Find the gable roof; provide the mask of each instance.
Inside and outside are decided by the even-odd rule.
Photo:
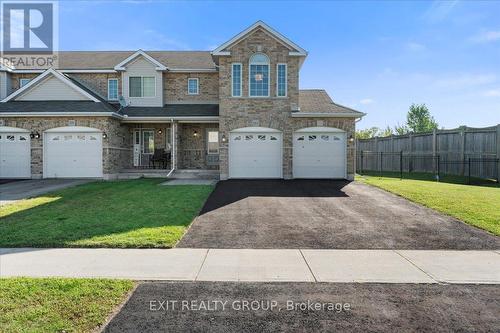
[[[138,50],[133,54],[128,57],[116,65],[115,64],[114,69],[118,71],[122,71],[126,70],[126,65],[137,58],[141,56],[151,63],[156,66],[156,70],[160,71],[167,70],[167,67],[151,56],[146,53],[142,50]]]
[[[299,103],[300,111],[292,113],[292,116],[318,115],[319,116],[323,115],[324,116],[329,114],[335,116],[358,117],[362,117],[366,114],[364,113],[353,109],[333,102],[333,101],[326,91],[322,89],[312,89],[308,90],[299,90]]]
[[[212,51],[212,55],[217,56],[221,56],[230,55],[230,51],[224,51],[228,48],[241,40],[258,28],[262,29],[275,38],[287,46],[296,51],[290,51],[289,55],[296,56],[307,56],[307,51],[302,48],[262,21],[259,20],[252,25],[235,36],[229,40]]]
[[[71,71],[86,70],[88,71],[93,70],[101,71],[102,70],[115,71],[115,66],[121,64],[123,61],[137,53],[136,51],[125,50],[121,51],[59,51],[58,54],[57,70]],[[171,71],[193,70],[208,71],[216,71],[216,66],[214,62],[210,51],[142,51],[153,58]],[[25,70],[33,70],[33,66],[26,66],[18,65],[14,68],[1,67],[0,71]],[[2,64],[6,64],[7,59],[3,59]],[[40,69],[45,70],[45,68]]]
[[[100,100],[93,94],[86,90],[82,88],[76,84],[66,76],[51,68],[50,68],[32,80],[27,84],[14,92],[1,101],[2,103],[7,102],[13,100],[29,91],[31,89],[43,83],[44,80],[50,76],[51,76],[59,80],[90,100],[94,102],[100,102]]]

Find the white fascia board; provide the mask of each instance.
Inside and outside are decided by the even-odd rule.
[[[230,52],[222,51],[240,40],[248,34],[255,29],[259,27],[265,30],[273,36],[285,44],[299,52],[296,52],[302,56],[307,56],[307,51],[302,48],[287,38],[277,31],[272,28],[262,21],[259,20],[255,23],[226,42],[217,48],[213,52],[212,50],[212,55],[219,56],[225,56],[230,55]]]
[[[124,117],[118,113],[112,112],[29,112],[21,111],[19,112],[10,112],[0,113],[0,117],[66,117],[97,116],[108,116],[120,119]]]
[[[176,116],[168,117],[130,117],[124,116],[122,122],[131,123],[141,122],[158,123],[162,123],[170,121],[189,122],[219,122],[219,116],[211,116],[189,117],[186,116],[182,117],[174,117]]]
[[[86,97],[95,102],[100,102],[98,99],[73,83],[70,79],[66,77],[62,74],[51,68],[50,68],[44,72],[40,75],[30,81],[24,86],[5,98],[0,102],[7,102],[24,93],[36,85],[43,80],[49,75],[53,75],[53,76],[69,86]]]
[[[318,112],[314,113],[306,112],[295,112],[291,114],[292,118],[316,117],[335,118],[361,118],[367,114],[364,113],[347,112],[329,113],[324,113]]]
[[[115,66],[114,69],[117,71],[125,71],[126,69],[126,64],[133,60],[139,56],[143,56],[144,58],[158,67],[154,68],[158,71],[163,71],[168,70],[168,68],[142,50],[139,50],[133,54]]]
[[[4,126],[0,126],[0,133],[29,133],[30,131],[26,129],[21,128]]]

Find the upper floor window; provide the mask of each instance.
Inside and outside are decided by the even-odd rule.
[[[108,100],[118,100],[118,79],[108,79]]]
[[[287,65],[285,64],[279,63],[281,64],[277,64],[277,83],[276,81],[277,87],[277,91],[276,93],[278,97],[286,97],[287,95]]]
[[[242,95],[242,64],[240,63],[233,63],[232,66],[232,96],[235,97],[241,97]]]
[[[197,78],[188,78],[188,94],[191,95],[195,95],[199,94],[199,79]]]
[[[129,97],[155,97],[156,84],[155,77],[129,77]]]
[[[20,79],[19,80],[19,84],[20,88],[21,88],[27,84],[32,80],[27,78],[22,78]]]
[[[249,97],[269,97],[269,59],[266,55],[261,53],[258,53],[251,56],[249,63]]]

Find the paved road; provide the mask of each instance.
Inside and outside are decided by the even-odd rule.
[[[496,332],[500,326],[500,290],[497,286],[477,285],[378,284],[290,283],[225,283],[199,282],[189,283],[170,282],[166,283],[141,283],[122,309],[106,327],[105,332],[276,332],[430,332]],[[302,309],[309,301],[320,306],[320,310]],[[293,310],[288,310],[286,304],[291,301]],[[176,305],[167,309],[166,304],[173,304],[176,300]],[[342,311],[328,310],[335,306]],[[244,307],[245,301],[249,302],[248,307]],[[202,305],[210,307],[205,310]],[[221,302],[226,302],[224,308]]]
[[[190,248],[291,248],[337,249],[453,249],[459,250],[476,249],[500,249],[500,238],[481,230],[392,194],[370,186],[354,182],[318,180],[231,180],[219,182],[216,188],[207,201],[201,212],[177,247]]]
[[[15,202],[15,201],[37,196],[50,192],[86,183],[93,180],[81,179],[42,179],[38,180],[29,180],[0,183],[0,205],[3,205]]]

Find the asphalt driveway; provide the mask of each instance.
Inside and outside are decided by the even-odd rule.
[[[205,204],[201,212],[176,247],[207,248],[263,248],[364,249],[500,249],[500,238],[486,232],[382,190],[355,182],[316,180],[230,180],[220,182]]]
[[[0,182],[0,205],[12,203],[18,200],[21,200],[41,195],[50,192],[77,185],[86,183],[92,181],[87,179],[39,179],[37,180],[5,181]]]
[[[308,283],[280,283],[167,282],[163,283],[141,283],[126,304],[105,328],[103,332],[341,332],[345,331],[356,332],[491,332],[498,331],[500,320],[498,314],[500,310],[500,289],[495,285],[364,284]]]

